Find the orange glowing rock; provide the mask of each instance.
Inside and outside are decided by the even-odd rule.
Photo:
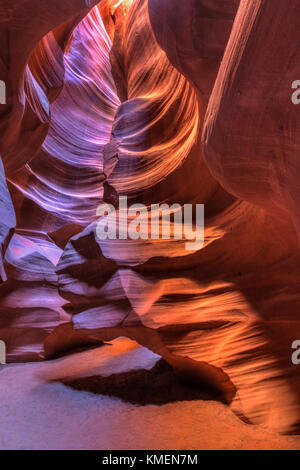
[[[1,150],[17,219],[16,230],[5,256],[8,279],[0,288],[0,338],[7,340],[9,360],[37,360],[73,347],[126,336],[159,354],[186,379],[207,383],[222,393],[237,414],[251,422],[264,424],[284,432],[297,431],[300,407],[298,370],[291,362],[292,342],[300,336],[298,314],[300,307],[300,256],[295,227],[297,223],[297,167],[296,108],[290,100],[285,124],[278,128],[278,115],[282,116],[285,90],[279,92],[278,101],[271,100],[279,83],[279,64],[274,58],[279,53],[280,64],[291,87],[296,47],[291,42],[299,25],[299,0],[291,0],[292,10],[281,0],[271,6],[263,0],[243,1],[231,34],[239,0],[134,0],[123,2],[104,0],[96,7],[79,0],[66,2],[65,9],[40,5],[28,28],[24,25],[22,8],[11,2],[6,27],[14,28],[16,19],[22,22],[6,58],[19,51],[8,70],[3,61],[8,87],[8,105],[0,110]],[[203,249],[189,253],[181,240],[98,240],[96,231],[98,206],[105,201],[113,202],[123,194],[132,203],[205,204],[205,242]],[[283,39],[290,52],[273,40],[285,17],[292,26]],[[230,40],[220,71],[219,66],[231,32]],[[270,85],[265,73],[273,80],[270,92],[264,94]]]

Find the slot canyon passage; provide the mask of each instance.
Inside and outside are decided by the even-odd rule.
[[[0,448],[39,449],[300,449],[300,366],[292,362],[292,344],[300,338],[300,307],[299,192],[300,108],[291,103],[292,83],[300,77],[300,0],[97,0],[0,0],[0,79],[6,86],[6,102],[0,105],[0,282],[0,340],[6,344],[6,365],[0,366]],[[99,239],[99,206],[109,203],[120,217],[119,198],[127,196],[128,204],[204,205],[204,242],[201,249],[185,250],[186,238],[174,238]],[[170,219],[171,231],[175,231],[175,220]]]

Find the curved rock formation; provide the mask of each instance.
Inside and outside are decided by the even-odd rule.
[[[52,243],[47,235],[48,228],[55,232],[59,215],[45,190],[42,197],[39,186],[46,186],[43,176],[36,167],[40,166],[38,158],[44,140],[48,132],[51,116],[50,103],[56,99],[63,87],[66,78],[64,52],[75,26],[89,11],[91,7],[97,3],[84,0],[67,0],[63,5],[55,0],[50,6],[48,1],[10,1],[2,0],[0,4],[0,38],[1,48],[0,77],[6,86],[5,103],[0,105],[0,150],[17,218],[17,233],[13,238],[8,250],[5,261],[8,281],[0,287],[0,335],[7,345],[8,360],[30,360],[44,357],[44,340],[57,325],[70,320],[62,309],[63,300],[59,295],[56,282],[55,265],[59,258],[61,250]],[[16,224],[8,192],[4,184],[1,170],[1,249],[4,256],[7,241],[12,234],[11,231]],[[65,345],[57,345],[59,350],[87,341],[77,334],[65,334]],[[1,266],[1,278],[5,281],[5,274]],[[33,162],[33,170],[28,162]],[[47,178],[51,180],[51,172]]]
[[[14,210],[10,196],[7,187],[4,171],[1,159],[0,160],[0,283],[5,282],[7,278],[4,266],[3,261],[6,251],[8,245],[16,225],[16,220]]]
[[[97,1],[81,0],[66,0],[63,6],[58,0],[54,0],[49,9],[49,3],[45,0],[38,2],[34,0],[29,1],[9,0],[2,0],[0,6],[1,30],[1,78],[6,84],[6,105],[2,107],[0,115],[1,123],[1,137],[0,148],[7,176],[9,176],[25,163],[34,157],[47,134],[47,123],[49,119],[49,104],[42,89],[36,81],[28,65],[34,49],[46,34],[70,19],[80,15],[85,15]],[[50,86],[54,85],[50,81]],[[36,12],[33,16],[32,11]]]
[[[240,0],[225,0],[221,2],[214,0],[189,0],[183,3],[179,0],[149,0],[149,15],[157,41],[165,52],[173,65],[192,82],[202,99],[208,101],[231,30]]]
[[[299,234],[298,200],[299,196],[298,183],[298,164],[297,150],[299,143],[299,109],[292,102],[293,84],[298,77],[299,62],[298,55],[299,46],[300,2],[296,0],[287,3],[282,0],[275,4],[262,0],[251,0],[250,2],[242,1],[211,98],[206,118],[204,133],[204,145],[207,162],[214,176],[232,193],[283,217],[288,217],[288,212]],[[264,34],[272,23],[271,34]]]
[[[89,12],[88,6],[79,1],[70,2],[56,17],[41,23],[16,68],[8,107],[0,117],[6,132],[1,149],[17,218],[17,228],[6,254],[8,281],[0,287],[0,336],[7,340],[10,360],[30,360],[53,355],[69,347],[127,336],[159,354],[185,378],[207,383],[222,393],[238,415],[250,422],[262,423],[284,432],[293,432],[298,429],[300,405],[298,369],[291,364],[291,343],[300,335],[298,316],[300,305],[300,257],[296,233],[287,211],[295,179],[289,184],[289,174],[295,173],[296,161],[280,158],[286,149],[296,148],[293,110],[288,130],[273,134],[277,113],[268,94],[259,120],[254,114],[262,90],[266,88],[265,71],[276,73],[271,33],[267,41],[260,39],[270,18],[275,32],[285,10],[281,0],[270,14],[264,0],[242,1],[214,89],[214,84],[239,4],[238,0],[217,1],[213,0],[104,0]],[[178,204],[181,212],[185,204],[205,204],[205,239],[202,249],[186,250],[186,238],[150,239],[144,232],[134,239],[99,239],[98,229],[108,223],[110,215],[99,216],[99,205],[111,204],[122,222],[124,214],[118,203],[119,196],[128,197],[128,204],[143,204],[148,208],[157,203]],[[277,178],[272,194],[261,190],[266,160],[259,153],[260,145],[268,151],[268,167]],[[250,89],[247,71],[252,60],[251,78],[256,77],[260,86]],[[268,134],[264,141],[262,123],[267,111]],[[175,217],[170,220],[171,232],[177,230]],[[293,13],[297,12],[298,2],[293,0]],[[204,158],[201,150],[204,125]],[[212,92],[211,100],[205,121],[206,108]],[[293,33],[298,20],[293,19]],[[289,55],[284,65],[289,69]],[[276,189],[280,182],[281,196]],[[22,150],[18,144],[25,139]],[[261,68],[265,56],[266,68]]]

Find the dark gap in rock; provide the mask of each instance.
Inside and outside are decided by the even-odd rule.
[[[222,397],[216,392],[211,390],[204,385],[200,387],[183,381],[179,379],[173,369],[162,359],[150,370],[135,370],[119,374],[114,374],[108,377],[98,376],[94,376],[78,378],[71,380],[69,379],[61,380],[62,383],[76,390],[118,398],[126,402],[136,405],[162,405],[179,401],[206,400],[223,401]]]

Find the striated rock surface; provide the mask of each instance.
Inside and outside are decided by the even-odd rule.
[[[16,220],[14,210],[9,192],[8,191],[3,166],[0,158],[0,283],[6,281],[7,277],[4,266],[3,261],[7,247],[8,245],[16,225]]]
[[[5,132],[0,146],[17,217],[17,229],[4,258],[9,279],[0,288],[0,337],[7,341],[10,361],[34,360],[64,352],[72,347],[92,345],[125,335],[159,355],[184,378],[220,391],[239,417],[253,423],[261,423],[283,432],[297,432],[300,418],[299,372],[291,361],[291,343],[300,336],[298,314],[300,307],[300,257],[292,203],[297,174],[295,106],[284,129],[275,129],[283,101],[272,101],[272,94],[263,95],[272,76],[272,92],[279,87],[279,74],[274,37],[288,7],[280,1],[273,9],[264,1],[242,1],[231,33],[239,1],[191,0],[105,0],[91,10],[80,0],[68,3],[53,18],[42,1],[37,16],[47,14],[29,41],[24,30],[22,56],[8,80],[11,86],[7,108],[0,110],[0,122]],[[203,248],[186,251],[186,239],[152,239],[142,236],[135,240],[100,240],[96,228],[108,222],[109,216],[99,217],[98,207],[104,203],[112,204],[122,221],[124,216],[118,204],[119,196],[128,197],[128,204],[141,203],[149,207],[156,203],[205,205],[205,238]],[[298,1],[292,0],[292,11],[295,17],[284,39],[286,46],[296,32]],[[290,56],[280,53],[288,79],[296,48],[290,48]],[[7,23],[7,31],[22,11],[12,7],[11,23]],[[219,67],[228,39],[229,43],[219,73]],[[177,230],[175,220],[171,220],[171,231]],[[259,109],[259,97],[264,97],[263,106]],[[251,79],[257,78],[257,86],[251,86]],[[268,27],[271,32],[266,40],[264,33]]]
[[[88,2],[84,0],[67,0],[63,5],[59,2],[35,1],[4,1],[0,1],[0,41],[1,45],[0,78],[6,85],[5,103],[0,105],[0,150],[17,219],[16,223],[1,164],[1,234],[1,259],[5,254],[6,247],[15,225],[17,232],[10,243],[5,259],[5,267],[1,266],[1,279],[6,280],[4,267],[7,272],[7,282],[0,286],[0,337],[7,343],[7,361],[37,360],[45,357],[44,341],[54,328],[69,321],[69,317],[62,309],[63,299],[59,296],[55,266],[62,251],[50,241],[47,230],[55,232],[63,225],[58,223],[59,213],[47,193],[41,195],[40,186],[47,186],[39,169],[38,155],[42,152],[41,146],[48,132],[52,114],[50,105],[59,95],[63,88],[66,78],[64,53],[71,38],[73,29],[97,2]],[[69,326],[62,345],[60,341],[50,347],[48,353],[52,354],[82,344],[96,343],[74,332]],[[51,164],[47,155],[44,160],[48,160],[48,168]],[[33,170],[29,164],[34,161]],[[47,179],[51,181],[51,171]]]
[[[293,84],[299,77],[299,51],[300,1],[294,0],[288,3],[280,1],[275,4],[262,0],[242,1],[211,98],[206,118],[204,133],[204,144],[206,160],[213,174],[231,193],[273,212],[292,219],[299,235],[299,218],[298,214],[299,198],[298,180],[299,162],[297,151],[299,144],[299,108],[292,102]],[[271,23],[270,35],[265,33]]]
[[[240,213],[235,215],[240,237],[236,245],[226,245],[227,256],[234,247],[244,254],[245,267],[239,269],[240,280],[235,285],[239,293],[246,296],[246,304],[250,301],[251,311],[240,305],[247,319],[244,324],[244,330],[226,340],[232,359],[236,355],[237,370],[228,372],[236,386],[243,405],[244,415],[252,420],[262,420],[282,430],[290,430],[297,425],[299,418],[299,399],[297,395],[299,380],[298,368],[291,364],[291,343],[300,335],[297,310],[299,283],[299,255],[292,223],[298,211],[291,212],[291,218],[284,209],[291,209],[291,200],[298,195],[291,178],[296,179],[297,111],[291,102],[291,85],[296,77],[297,60],[295,56],[298,42],[291,43],[299,30],[297,10],[299,1],[289,6],[280,1],[276,8],[268,2],[250,2],[242,1],[211,98],[204,126],[204,155],[213,176],[232,194],[256,205],[251,206],[241,201],[239,203],[247,220],[251,219],[250,213],[260,214],[253,224],[256,234],[245,223]],[[172,61],[189,79],[199,91],[200,106],[205,100],[205,82],[199,67],[192,66],[188,57],[194,57],[198,64],[213,64],[218,55],[217,41],[207,43],[206,48],[200,47],[201,41],[193,40],[201,35],[206,29],[194,27],[197,8],[211,18],[216,18],[221,9],[232,8],[233,2],[187,2],[187,8],[179,5],[173,10],[173,3],[165,1],[162,7],[164,14],[160,14],[158,2],[149,1],[150,16],[158,40]],[[291,26],[282,43],[279,32],[283,15]],[[266,407],[258,404],[262,396],[265,404],[269,403],[274,414],[269,416]],[[220,18],[220,33],[225,30],[226,20]],[[250,354],[244,364],[241,358],[247,349]],[[276,232],[280,235],[277,242],[271,234]],[[189,34],[184,34],[186,24],[190,25]],[[243,239],[248,245],[248,251],[242,248]],[[283,83],[283,75],[286,79],[280,91],[278,82]],[[271,32],[266,40],[266,31],[271,28]],[[178,28],[170,28],[177,20]],[[290,270],[292,258],[295,270]],[[223,357],[227,348],[221,348]],[[229,371],[224,362],[223,369]]]
[[[8,177],[25,163],[34,157],[47,134],[47,125],[49,121],[49,104],[44,91],[39,85],[28,66],[31,56],[39,42],[46,34],[70,19],[86,14],[97,1],[77,0],[66,0],[63,5],[58,0],[54,0],[49,9],[49,3],[45,0],[38,2],[34,0],[26,1],[12,0],[2,0],[0,6],[1,67],[1,78],[6,84],[6,105],[1,107],[0,115],[1,123],[1,133],[0,150]],[[56,85],[49,77],[50,88]]]
[[[188,0],[184,2],[177,0],[149,0],[149,15],[157,41],[165,52],[173,65],[193,83],[202,100],[207,103],[223,56],[240,0],[225,0],[221,2],[216,0]]]

